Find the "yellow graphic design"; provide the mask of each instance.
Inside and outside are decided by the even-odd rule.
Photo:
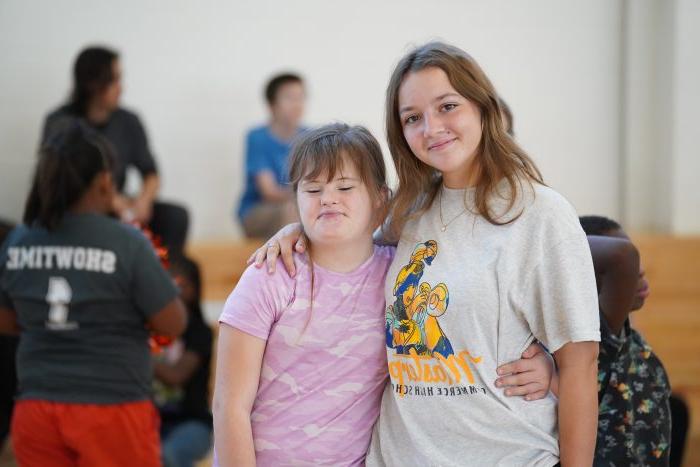
[[[449,338],[440,326],[439,318],[447,312],[449,305],[449,290],[447,284],[439,283],[434,286],[421,280],[426,267],[431,265],[438,252],[438,243],[432,239],[415,246],[407,265],[403,266],[397,275],[393,290],[394,302],[387,307],[385,328],[387,347],[395,350],[396,355],[389,363],[389,371],[393,381],[400,385],[415,382],[453,384],[467,383],[474,384],[475,378],[470,366],[480,362],[482,357],[473,357],[467,350],[455,352]]]

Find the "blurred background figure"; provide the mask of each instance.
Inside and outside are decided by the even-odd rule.
[[[115,155],[115,182],[118,192],[114,199],[113,208],[123,221],[135,221],[145,226],[149,226],[170,250],[180,252],[184,247],[188,226],[188,213],[182,206],[156,201],[160,181],[155,160],[150,150],[144,128],[136,114],[120,107],[122,71],[118,52],[104,47],[88,47],[80,52],[74,64],[73,73],[73,88],[68,102],[49,114],[45,119],[41,140],[43,142],[78,118],[82,120],[106,139]],[[135,168],[139,173],[142,180],[140,193],[133,198],[124,193],[128,168]]]
[[[288,185],[287,161],[293,140],[298,133],[303,130],[301,126],[306,96],[303,82],[300,76],[290,73],[274,76],[266,85],[265,94],[269,112],[269,124],[251,129],[246,138],[245,161],[245,189],[239,205],[238,216],[246,236],[268,238],[282,226],[298,220],[291,189]]]
[[[208,454],[212,443],[212,417],[209,407],[209,385],[213,334],[211,329],[204,321],[201,308],[201,277],[198,264],[189,258],[182,256],[175,256],[170,259],[170,271],[180,290],[180,297],[188,310],[188,325],[183,335],[154,359],[154,398],[161,416],[161,431],[162,457],[165,467],[190,467]]]
[[[175,338],[185,330],[186,313],[171,279],[162,267],[151,244],[141,232],[110,217],[115,191],[112,174],[113,156],[105,140],[86,125],[73,120],[73,124],[51,138],[42,148],[21,225],[10,233],[0,252],[0,333],[20,335],[17,356],[18,393],[11,424],[12,445],[19,464],[28,466],[128,465],[159,466],[160,443],[157,412],[150,399],[151,373],[147,326],[156,333]]]

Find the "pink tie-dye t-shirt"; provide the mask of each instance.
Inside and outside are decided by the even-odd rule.
[[[385,277],[394,253],[394,247],[375,247],[374,254],[357,269],[349,273],[338,273],[314,266],[314,306],[310,309],[311,273],[306,257],[295,255],[297,277],[290,278],[279,261],[275,274],[269,276],[264,269],[248,268],[225,304],[220,322],[267,341],[258,389],[251,416],[257,466],[305,465],[363,465],[373,426],[378,416],[381,396],[387,381],[387,371],[385,337],[384,291]],[[236,358],[236,355],[219,355],[218,358]],[[216,444],[228,441],[216,439]]]

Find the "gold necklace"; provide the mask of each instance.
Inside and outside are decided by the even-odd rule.
[[[466,207],[458,214],[448,222],[444,223],[442,211],[442,195],[443,187],[441,187],[439,193],[439,212],[440,222],[442,226],[441,229],[442,232],[445,232],[448,226],[454,221],[461,216],[467,211]]]

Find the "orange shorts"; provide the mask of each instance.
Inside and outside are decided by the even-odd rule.
[[[133,466],[156,467],[161,466],[159,429],[160,421],[158,412],[150,401],[100,405],[96,404],[61,403],[39,400],[21,400],[15,405],[11,430],[11,437],[15,456],[22,467],[43,467],[48,466],[63,467],[90,466],[111,467]]]

